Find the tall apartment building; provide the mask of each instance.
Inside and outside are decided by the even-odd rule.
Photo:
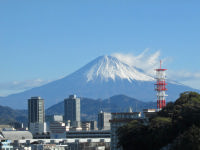
[[[101,130],[110,130],[110,124],[109,120],[111,119],[111,113],[101,111],[98,115],[98,129]]]
[[[33,134],[35,133],[39,133],[46,132],[45,114],[44,107],[44,99],[43,99],[40,97],[30,97],[32,98],[28,99],[28,121],[29,129]]]
[[[44,103],[44,99],[43,99],[40,97],[31,97],[28,101],[28,122],[30,123],[34,123],[38,122],[39,123],[43,123],[45,120]]]
[[[71,123],[71,126],[76,127],[80,127],[80,120],[81,122],[80,115],[80,98],[77,98],[76,95],[70,95],[69,98],[65,99],[64,102],[64,120],[66,123],[69,119]]]

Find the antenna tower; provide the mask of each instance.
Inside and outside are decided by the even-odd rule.
[[[167,91],[167,88],[165,86],[168,84],[164,81],[166,80],[166,76],[165,71],[168,69],[162,69],[162,61],[160,61],[160,68],[158,69],[156,69],[156,80],[157,80],[155,84],[155,89],[157,92],[157,109],[161,110],[163,108],[166,106],[166,101],[165,103],[166,98],[167,94],[166,96],[165,91]]]

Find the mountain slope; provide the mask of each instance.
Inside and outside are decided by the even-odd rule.
[[[38,87],[16,94],[11,95],[0,99],[0,104],[20,109],[27,109],[27,99],[33,96],[40,96],[45,99],[45,104],[46,108],[51,106],[63,100],[71,94],[75,94],[79,97],[89,97],[97,99],[99,98],[103,99],[115,95],[122,94],[133,97],[143,101],[156,101],[156,93],[154,90],[154,79],[150,76],[146,75],[142,70],[135,67],[132,67],[120,61],[116,58],[111,56],[102,56],[97,58],[80,69],[70,75],[42,86]],[[182,85],[173,83],[169,83],[168,86],[169,91],[166,93],[169,95],[168,100],[173,101],[178,97],[181,92],[186,91],[192,91],[195,89]]]
[[[0,106],[0,124],[7,124],[15,122],[23,122],[23,123],[27,122],[27,112],[24,110],[16,110],[12,109],[9,107]]]
[[[145,81],[151,81],[155,80],[151,77],[141,72],[137,68],[131,67],[128,65],[123,63],[116,58],[111,56],[103,56],[105,57],[100,57],[93,63],[89,64],[92,66],[86,68],[89,68],[85,70],[87,81],[94,81],[100,78],[100,80],[109,81],[107,80],[112,79],[114,82],[117,78],[120,79],[125,79],[129,81],[130,83],[132,80]]]
[[[81,98],[81,116],[82,120],[95,120],[97,119],[97,115],[101,110],[105,112],[127,112],[129,109],[130,106],[133,110],[134,111],[141,111],[146,108],[156,108],[156,103],[154,102],[143,102],[133,98],[123,95],[117,95],[103,100],[99,99]],[[54,105],[46,110],[46,114],[48,115],[57,114],[64,114],[64,101]]]

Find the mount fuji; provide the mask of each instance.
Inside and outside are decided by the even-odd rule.
[[[156,101],[156,93],[154,90],[154,85],[155,79],[151,76],[146,74],[141,68],[133,67],[121,61],[113,56],[100,56],[80,69],[73,73],[61,79],[54,81],[42,86],[33,88],[29,90],[19,93],[10,95],[6,97],[0,98],[0,104],[3,105],[9,106],[16,109],[22,109],[27,108],[27,99],[33,96],[40,96],[45,99],[45,106],[48,107],[53,105],[63,100],[71,94],[75,94],[79,97],[85,97],[99,99],[104,99],[112,96],[121,94],[136,98],[136,99],[144,101]],[[167,101],[175,101],[178,97],[181,92],[188,91],[199,91],[179,83],[173,82],[168,81],[167,89],[169,89],[167,92],[168,96]]]

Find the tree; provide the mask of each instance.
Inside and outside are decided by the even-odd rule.
[[[142,121],[135,120],[128,124],[118,129],[118,133],[119,141],[119,145],[123,147],[124,150],[139,150],[143,149],[148,150],[159,150],[167,145],[172,143],[172,150],[180,150],[178,149],[184,150],[188,149],[195,150],[200,150],[200,94],[193,92],[183,92],[180,96],[174,103],[168,103],[166,107],[157,114],[157,115],[150,119],[149,125],[144,125]]]
[[[171,150],[200,150],[200,128],[194,125],[191,127],[186,131],[182,134],[176,138],[171,147]]]

